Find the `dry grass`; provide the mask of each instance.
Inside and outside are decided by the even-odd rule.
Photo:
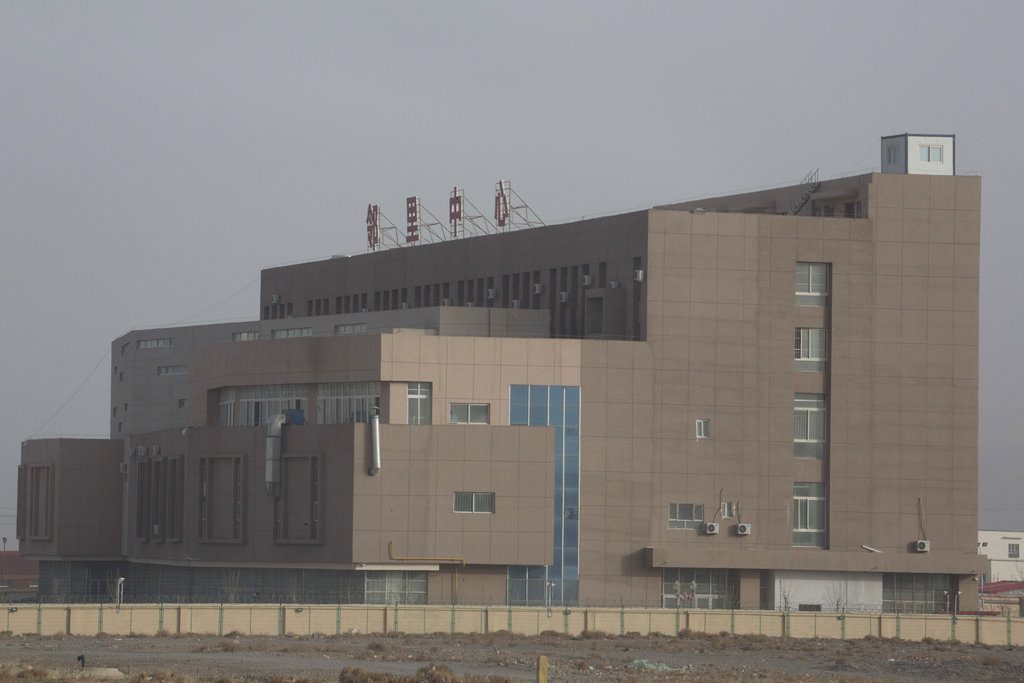
[[[421,668],[413,675],[394,674],[390,673],[369,672],[357,667],[347,667],[340,672],[338,679],[339,683],[513,683],[511,678],[496,676],[458,676],[447,667],[442,665],[431,664]]]

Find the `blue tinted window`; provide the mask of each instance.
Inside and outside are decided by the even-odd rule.
[[[510,567],[508,575],[508,598],[511,604],[576,604],[578,600],[579,554],[579,436],[580,388],[575,386],[511,385],[510,390],[510,423],[554,427],[554,495],[553,564],[546,567]]]
[[[512,385],[510,388],[510,425],[524,425],[528,424],[529,408],[529,387],[525,385]]]

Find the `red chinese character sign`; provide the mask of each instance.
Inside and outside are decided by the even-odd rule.
[[[379,205],[369,204],[367,210],[366,222],[367,232],[367,239],[368,249],[372,251],[377,250],[380,246],[380,222]]]
[[[495,210],[494,215],[497,226],[501,228],[508,226],[510,217],[510,204],[509,200],[510,188],[510,181],[499,180],[497,183],[495,199]]]
[[[454,239],[460,236],[465,215],[464,210],[464,197],[463,192],[457,186],[453,188],[449,201],[450,236]]]
[[[406,202],[407,206],[407,226],[406,243],[414,243],[419,241],[420,215],[420,205],[418,197],[413,196],[407,198]]]

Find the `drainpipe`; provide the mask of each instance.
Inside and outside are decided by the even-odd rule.
[[[379,415],[372,415],[371,420],[372,456],[372,464],[368,471],[369,475],[374,476],[380,471],[381,467],[380,425],[380,420]]]
[[[271,419],[267,426],[265,468],[265,485],[267,494],[275,498],[280,497],[281,467],[281,437],[282,427],[285,423],[287,418],[284,414],[278,414]]]

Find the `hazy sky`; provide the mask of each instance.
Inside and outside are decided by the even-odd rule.
[[[373,201],[397,221],[411,193],[439,214],[454,183],[488,209],[496,178],[507,177],[547,222],[799,180],[812,167],[826,175],[878,167],[880,135],[910,131],[957,133],[959,171],[983,174],[981,314],[981,517],[983,525],[1023,529],[1024,365],[1020,361],[1024,241],[1021,220],[1024,84],[1020,39],[1024,2],[491,3],[16,2],[0,4],[0,231],[0,532],[14,541],[15,471],[21,441],[34,433],[80,385],[116,337],[128,329],[182,321],[256,317],[259,268],[363,250],[365,205]],[[110,364],[106,358],[79,394],[41,433],[104,436],[108,425]],[[225,304],[202,313],[248,283],[253,284]]]

